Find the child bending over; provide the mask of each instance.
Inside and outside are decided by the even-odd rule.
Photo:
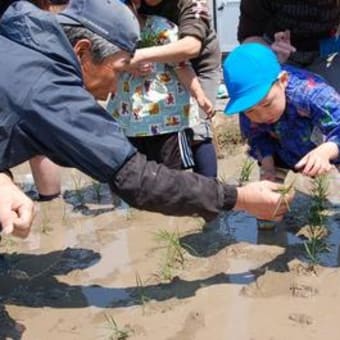
[[[340,95],[320,77],[310,72],[286,65],[280,66],[276,56],[268,47],[257,43],[246,43],[236,48],[226,59],[223,66],[224,78],[229,93],[230,99],[224,112],[228,115],[240,112],[240,129],[248,141],[251,156],[258,160],[261,166],[261,179],[275,180],[277,167],[300,171],[305,175],[313,177],[327,172],[332,168],[332,164],[340,164],[339,150],[340,142]]]

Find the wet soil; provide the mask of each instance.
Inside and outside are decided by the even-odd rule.
[[[310,182],[299,175],[295,183],[297,194],[289,215],[271,231],[258,231],[256,219],[244,213],[226,213],[207,225],[196,217],[176,218],[135,210],[111,195],[107,186],[97,184],[77,171],[64,169],[63,174],[63,197],[51,202],[38,204],[38,211],[30,237],[23,241],[9,237],[3,238],[0,245],[0,339],[55,340],[96,339],[199,340],[282,340],[339,339],[340,283],[340,181],[338,175],[332,175],[329,197],[327,204],[329,234],[327,240],[329,251],[322,254],[319,265],[311,267],[304,248],[305,239],[296,233],[308,223],[307,213],[310,202]],[[238,179],[245,156],[244,147],[234,145],[233,152],[225,151],[223,159],[219,161],[220,176],[233,183]],[[28,166],[25,164],[15,169],[16,180],[34,197],[34,188]],[[252,180],[257,178],[258,172],[253,170]],[[227,134],[237,135],[237,130]]]

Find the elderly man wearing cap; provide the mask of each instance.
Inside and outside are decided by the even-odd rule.
[[[113,190],[131,205],[142,209],[176,215],[189,215],[196,213],[208,220],[214,219],[222,209],[244,209],[262,218],[280,219],[287,209],[276,190],[278,186],[269,182],[253,183],[241,188],[225,185],[214,179],[205,178],[199,175],[172,170],[153,162],[149,162],[131,146],[116,122],[97,104],[96,99],[105,99],[110,92],[114,92],[119,72],[125,68],[134,52],[139,35],[139,27],[135,18],[126,6],[115,0],[100,1],[96,0],[73,0],[65,11],[56,16],[42,11],[26,1],[19,1],[10,6],[0,21],[0,94],[2,103],[0,121],[0,170],[8,169],[39,154],[44,155],[60,165],[74,167],[102,182],[108,182]],[[20,215],[16,208],[11,211],[3,212],[0,221],[13,211]]]

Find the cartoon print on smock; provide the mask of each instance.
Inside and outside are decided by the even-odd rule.
[[[187,90],[179,81],[174,69],[176,67],[188,66],[186,63],[172,64],[153,63],[152,73],[144,77],[135,77],[126,72],[121,75],[118,85],[116,95],[111,98],[108,105],[108,110],[124,129],[128,137],[148,136],[176,132],[197,125],[199,121],[199,112],[197,102],[192,98]],[[166,19],[156,16],[147,16],[146,21],[141,33],[141,47],[145,47],[159,45],[164,45],[178,40],[178,27]]]

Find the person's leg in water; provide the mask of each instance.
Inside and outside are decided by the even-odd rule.
[[[35,156],[34,158],[30,159],[30,163],[32,172],[34,179],[39,195],[39,201],[48,201],[53,199],[59,196],[61,191],[60,167],[44,156]]]

